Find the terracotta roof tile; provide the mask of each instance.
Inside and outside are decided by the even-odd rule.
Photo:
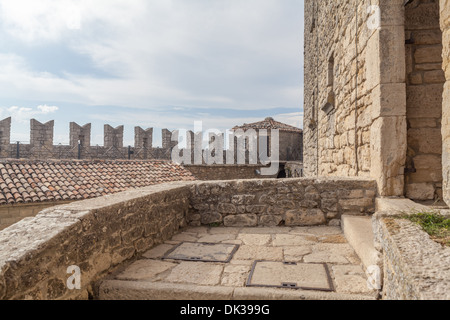
[[[194,176],[186,169],[171,162],[163,161],[64,161],[6,160],[0,163],[0,205],[27,202],[41,202],[45,201],[86,199],[151,185],[173,181],[191,181],[195,180]]]

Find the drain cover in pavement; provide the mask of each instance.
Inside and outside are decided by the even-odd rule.
[[[247,284],[248,287],[268,287],[285,288],[322,291],[334,291],[333,285],[328,268],[326,264],[316,264],[294,263],[280,262],[256,261],[253,265],[253,267],[248,279]]]
[[[162,259],[166,259],[188,261],[213,262],[221,262],[226,263],[230,261],[235,253],[239,247],[239,245],[229,244],[205,243],[201,243],[183,242],[167,253]]]

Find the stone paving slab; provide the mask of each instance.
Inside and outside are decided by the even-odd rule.
[[[270,261],[259,261],[254,264],[253,272],[251,275],[247,284],[250,286],[271,287],[279,287],[283,286],[293,288],[313,288],[317,291],[334,291],[329,279],[327,266],[323,264],[291,263],[276,262]]]
[[[195,261],[214,262],[228,262],[232,257],[234,253],[238,248],[238,245],[219,243],[209,243],[187,242],[183,242],[165,254],[163,258],[173,260]]]
[[[285,227],[263,228],[217,228],[197,227],[184,230],[168,241],[149,250],[137,261],[103,280],[99,288],[99,298],[110,300],[116,299],[187,300],[233,300],[259,299],[270,300],[276,299],[287,300],[308,299],[319,300],[323,299],[344,300],[376,299],[377,292],[370,290],[367,285],[367,278],[363,270],[361,262],[351,246],[347,243],[340,227]],[[261,260],[273,263],[294,262],[312,271],[305,278],[316,278],[318,284],[325,279],[313,268],[319,264],[327,264],[334,292],[285,288],[268,288],[250,287],[246,285],[255,262]],[[166,254],[184,242],[203,243],[205,239],[210,243],[222,244],[227,243],[238,244],[238,249],[228,263],[167,260],[163,259]],[[289,282],[289,277],[297,281],[306,275],[290,274],[284,281]],[[269,277],[272,271],[268,270],[265,276]],[[280,275],[272,275],[276,278]]]

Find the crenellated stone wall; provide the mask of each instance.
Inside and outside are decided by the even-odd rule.
[[[153,140],[153,128],[143,129],[139,127],[135,127],[134,147],[130,146],[124,146],[124,126],[113,127],[108,124],[104,125],[104,146],[91,146],[91,123],[81,126],[74,122],[70,122],[70,140],[69,145],[53,145],[54,121],[43,124],[31,118],[30,144],[16,143],[10,143],[11,125],[11,117],[0,121],[0,158],[7,159],[96,159],[104,160],[117,159],[142,160],[153,159],[178,161],[172,158],[173,152],[178,145],[177,139],[179,132],[162,129],[162,147],[154,147]],[[247,152],[236,151],[231,156],[227,155],[227,146],[223,133],[217,143],[211,143],[209,148],[203,148],[203,140],[206,133],[187,131],[191,134],[187,138],[187,148],[179,146],[179,152],[183,154],[182,159],[187,164],[244,164],[248,163],[253,164],[250,160],[252,156]],[[295,134],[280,132],[278,141],[274,141],[273,147],[279,146],[279,159],[268,158],[273,162],[282,161],[301,161],[302,153],[302,133]],[[261,158],[265,151],[259,150],[255,164],[262,164],[268,157]],[[272,140],[269,136],[268,148],[272,148]],[[190,156],[184,156],[184,152],[189,152]],[[243,159],[237,156],[242,155]],[[223,154],[223,158],[219,155]]]
[[[134,147],[130,147],[124,146],[124,126],[120,126],[115,128],[109,125],[104,125],[104,146],[91,146],[91,123],[81,126],[74,122],[70,123],[69,145],[53,145],[54,125],[54,121],[43,124],[34,119],[30,119],[30,144],[15,143],[11,143],[10,139],[11,133],[11,117],[0,121],[0,157],[8,159],[83,159],[119,159],[142,160],[152,159],[165,160],[170,160],[173,143],[166,143],[172,139],[172,132],[166,129],[163,130],[164,144],[162,148],[153,147],[153,127],[145,130],[139,127],[135,127],[135,143]]]

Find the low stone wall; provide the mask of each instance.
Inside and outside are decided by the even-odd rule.
[[[342,214],[361,215],[373,213],[375,209],[376,183],[371,180],[332,178],[310,179],[299,179],[228,181],[230,182],[210,182],[198,183],[191,187],[192,191],[191,203],[194,209],[188,217],[188,223],[193,226],[198,226],[204,224],[223,224],[228,227],[237,226],[249,226],[247,227],[285,225],[289,226],[334,225],[338,225]]]
[[[374,212],[376,185],[374,181],[349,179],[264,179],[256,180],[201,182],[177,182],[153,186],[46,209],[33,218],[27,218],[0,232],[0,299],[86,299],[95,296],[94,284],[124,262],[131,261],[153,247],[169,239],[183,227],[189,225],[223,223],[227,226],[255,226],[284,224],[294,225],[338,224],[341,214],[364,214]],[[68,269],[72,266],[79,266],[81,274],[81,289],[71,290],[67,287]]]
[[[189,209],[189,189],[185,187],[189,182],[180,182],[149,187],[47,209],[34,218],[27,218],[0,232],[0,299],[88,299],[93,293],[92,283],[104,276],[116,266],[141,254],[153,246],[171,238],[180,228],[186,225],[185,217]],[[81,269],[81,290],[69,290],[66,284],[68,277],[67,268],[74,265]]]
[[[421,229],[421,227],[405,219],[400,219],[399,216],[408,213],[413,213],[416,206],[412,201],[404,200],[399,203],[394,200],[385,200],[393,201],[391,211],[379,211],[373,217],[373,226],[376,248],[383,253],[383,287],[382,294],[384,300],[450,300],[450,248],[443,246],[432,240],[428,234]],[[387,209],[389,204],[383,203],[383,209]]]

